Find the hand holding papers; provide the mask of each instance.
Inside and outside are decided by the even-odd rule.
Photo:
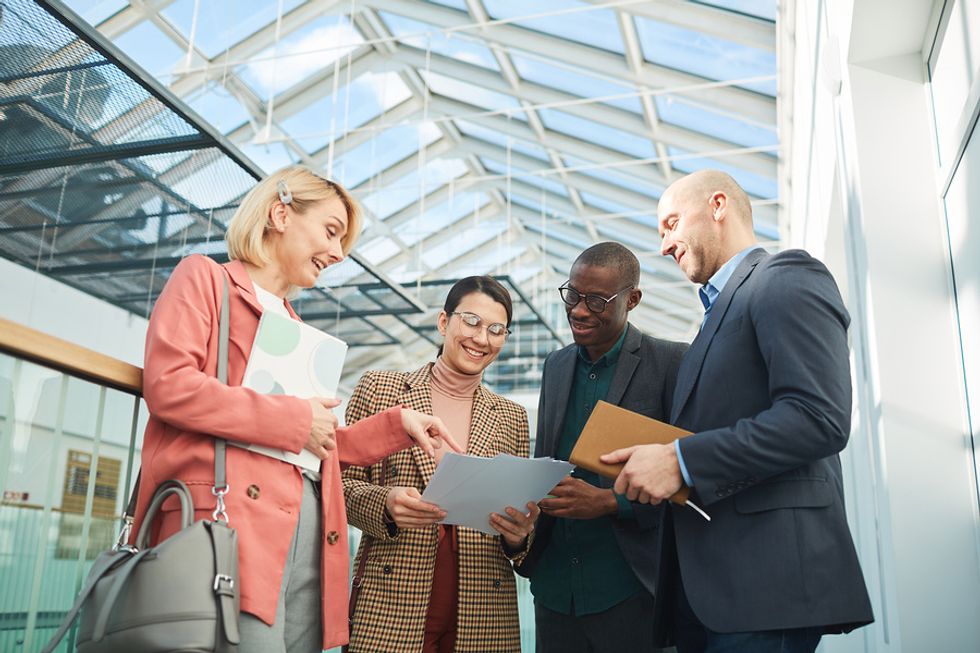
[[[654,444],[668,444],[691,433],[665,423],[599,400],[568,459],[576,465],[609,478],[617,478],[625,464],[608,464],[601,461],[599,456],[613,451],[637,445]],[[688,500],[689,488],[682,488],[669,499],[674,503],[687,505],[710,521],[710,517],[705,512]]]
[[[306,399],[313,397],[335,397],[347,349],[346,343],[311,326],[267,310],[261,317],[244,376],[242,385],[264,394],[284,394]],[[255,452],[270,456],[313,471],[320,471],[321,460],[306,448],[298,454],[256,445],[238,444]]]
[[[493,535],[497,534],[489,524],[489,513],[506,515],[505,508],[510,506],[523,510],[528,502],[536,502],[542,498],[566,475],[574,468],[571,464],[546,458],[527,459],[501,453],[492,459],[446,452],[422,496],[425,501],[438,505],[447,513],[443,523],[463,525]]]

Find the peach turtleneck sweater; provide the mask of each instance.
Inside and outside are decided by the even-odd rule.
[[[474,375],[460,373],[450,368],[440,356],[431,369],[431,395],[433,414],[443,421],[458,443],[466,450],[470,432],[474,394],[482,379],[482,373]],[[446,449],[441,447],[436,450],[436,463],[440,461]]]

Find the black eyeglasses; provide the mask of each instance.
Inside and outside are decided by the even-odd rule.
[[[575,306],[584,299],[587,308],[594,313],[602,313],[605,309],[607,304],[612,301],[624,292],[630,290],[635,286],[631,285],[619,291],[610,297],[606,298],[593,294],[583,294],[573,288],[567,282],[558,289],[563,302],[570,308]]]
[[[454,311],[447,314],[451,316],[458,315],[463,326],[462,331],[466,337],[473,337],[479,333],[483,324],[483,320],[479,315],[468,312],[456,312]],[[491,323],[486,327],[489,339],[498,343],[503,341],[511,332],[503,323]]]

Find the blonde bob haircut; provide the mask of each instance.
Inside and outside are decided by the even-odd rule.
[[[357,240],[363,221],[361,208],[348,191],[339,184],[320,176],[303,166],[290,166],[273,173],[261,181],[248,192],[230,220],[225,237],[230,258],[263,267],[271,262],[266,235],[271,210],[278,204],[282,203],[278,189],[279,181],[284,182],[292,199],[287,204],[302,216],[316,203],[339,198],[347,212],[347,232],[340,241],[344,255],[348,255]]]

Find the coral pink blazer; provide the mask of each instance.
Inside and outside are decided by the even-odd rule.
[[[211,492],[214,476],[214,436],[299,452],[307,442],[313,416],[308,401],[294,397],[262,395],[240,386],[262,309],[243,263],[234,261],[222,266],[202,255],[185,258],[175,269],[152,311],[146,340],[143,391],[150,414],[142,447],[142,477],[138,498],[135,533],[158,484],[171,478],[183,480],[192,491],[197,519],[210,519],[216,501]],[[227,449],[227,477],[230,488],[226,500],[229,521],[239,534],[241,609],[271,624],[275,619],[276,606],[289,545],[297,524],[303,484],[300,472],[290,464],[231,445]],[[322,567],[324,649],[348,642],[347,605],[349,560],[346,517],[340,474],[347,465],[367,466],[413,444],[401,427],[400,408],[395,408],[337,431],[337,448],[322,465],[323,556]],[[218,325],[223,278],[229,279],[230,315],[228,386],[216,380]],[[154,527],[157,540],[179,529],[179,506],[175,500],[164,504],[163,517]]]

